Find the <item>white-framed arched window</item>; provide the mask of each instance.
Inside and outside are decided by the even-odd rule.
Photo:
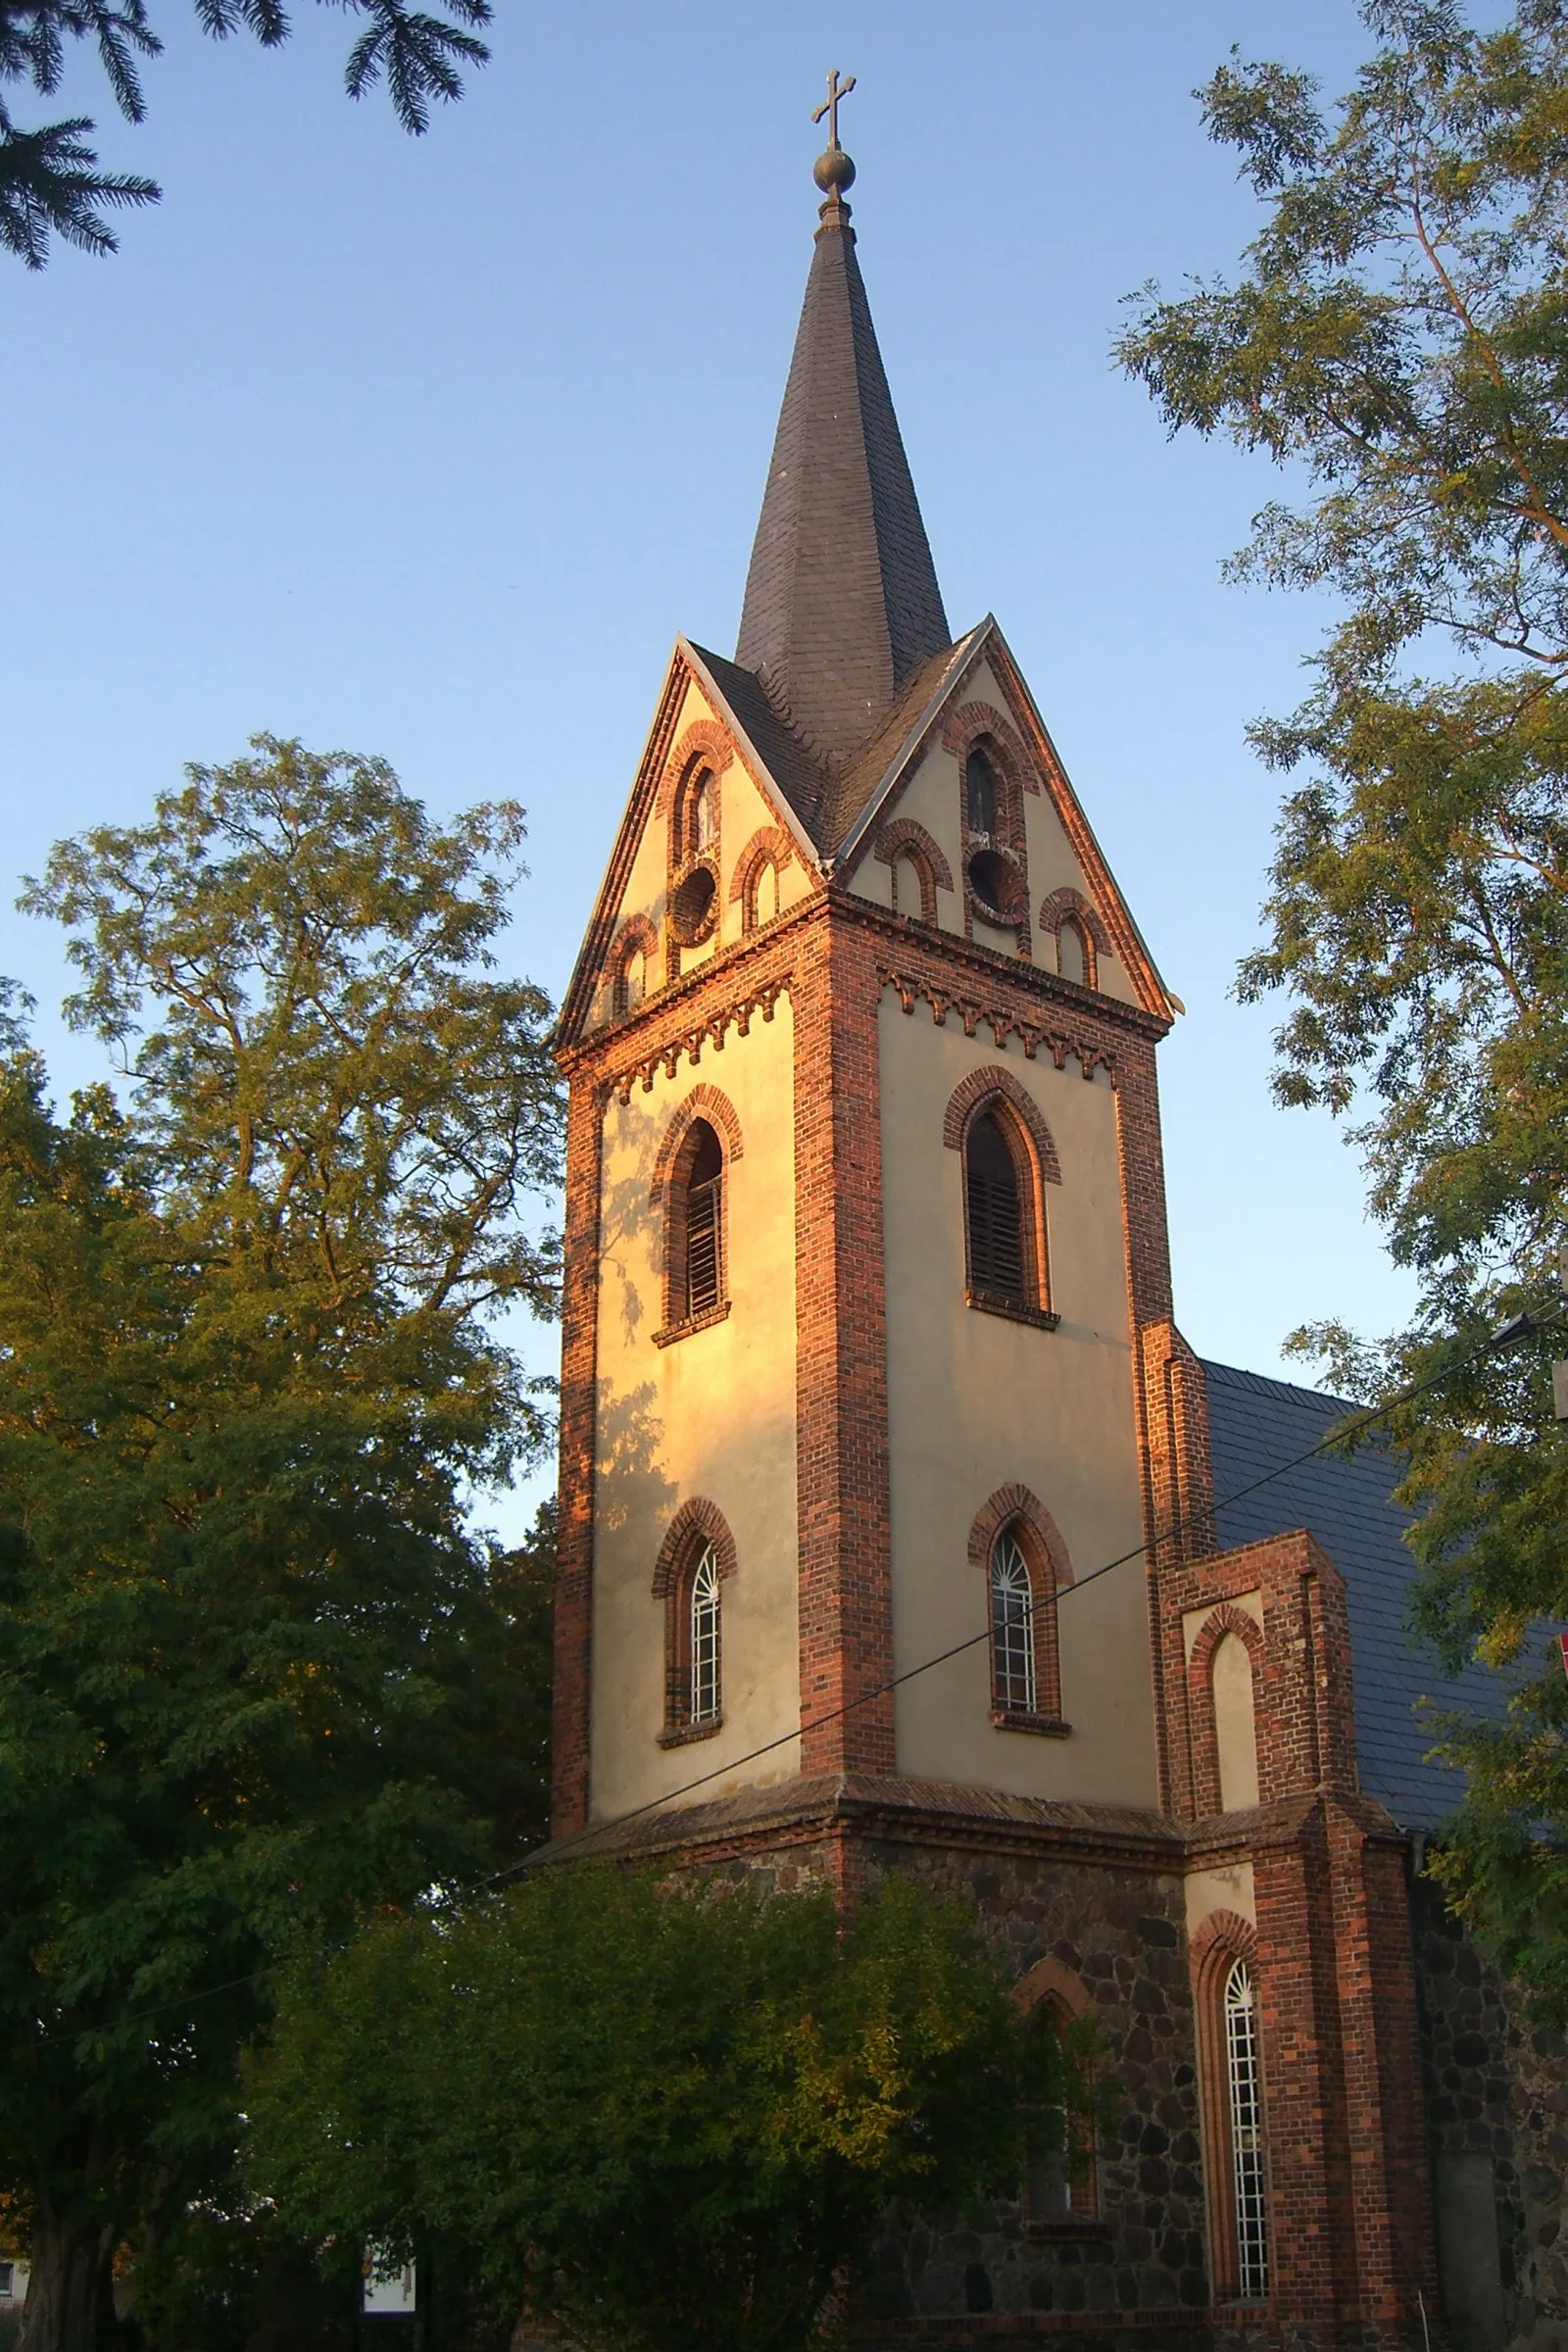
[[[688,1654],[689,1658],[689,1689],[688,1719],[693,1726],[717,1721],[721,1711],[721,1631],[719,1566],[715,1545],[710,1542],[704,1545],[694,1564],[690,1580]]]
[[[990,1569],[993,1687],[994,1705],[1000,1709],[1030,1714],[1038,1709],[1034,1630],[1034,1594],[1028,1564],[1015,1533],[1004,1528],[992,1546]]]
[[[1254,1980],[1247,1958],[1236,1958],[1226,1978],[1221,2002],[1232,2161],[1238,2288],[1244,2301],[1261,2301],[1268,2293],[1268,2247],[1263,2147],[1260,2056]]]

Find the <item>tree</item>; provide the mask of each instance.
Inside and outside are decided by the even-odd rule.
[[[0,98],[0,243],[36,270],[46,263],[51,230],[84,251],[103,256],[118,247],[104,208],[134,207],[157,201],[162,191],[143,175],[103,172],[87,138],[96,125],[82,116],[28,130],[18,126]],[[342,5],[368,21],[350,51],[345,73],[347,92],[357,99],[384,78],[398,121],[413,135],[427,129],[432,102],[462,96],[462,66],[487,63],[488,51],[471,28],[490,24],[492,0],[442,0],[445,16],[422,13],[400,0],[341,0]],[[137,61],[162,52],[143,0],[0,0],[0,81],[29,81],[41,95],[53,96],[63,76],[67,40],[91,40],[122,115],[139,123],[146,112]],[[286,42],[291,24],[280,0],[196,0],[198,23],[215,39],[249,30],[267,48]]]
[[[1389,1423],[1409,1460],[1402,1496],[1419,1509],[1417,1618],[1454,1663],[1472,1651],[1524,1677],[1500,1723],[1447,1726],[1447,1752],[1468,1768],[1470,1792],[1435,1867],[1454,1901],[1546,1995],[1568,2006],[1568,1685],[1531,1627],[1568,1613],[1568,1435],[1551,1416],[1552,1269],[1568,1224],[1568,14],[1562,0],[1522,0],[1500,29],[1477,32],[1449,0],[1377,0],[1362,11],[1380,45],[1332,119],[1305,77],[1276,65],[1224,67],[1200,94],[1210,135],[1234,146],[1267,216],[1243,278],[1164,300],[1150,288],[1117,350],[1176,428],[1222,432],[1291,467],[1315,493],[1298,507],[1267,506],[1235,576],[1335,591],[1345,611],[1317,657],[1318,689],[1295,716],[1254,730],[1264,760],[1302,780],[1285,799],[1263,947],[1241,967],[1244,1002],[1284,991],[1295,1005],[1278,1036],[1277,1097],[1350,1116],[1394,1255],[1420,1277],[1420,1308],[1412,1328],[1372,1348],[1332,1321],[1296,1335],[1302,1351],[1327,1353],[1348,1392],[1373,1401],[1414,1379],[1443,1379]],[[1547,1326],[1507,1350],[1476,1354],[1501,1321],[1526,1311]],[[1438,681],[1422,671],[1446,646],[1462,666]]]
[[[959,2200],[998,2186],[1015,2195],[1028,2136],[1069,2097],[1054,2038],[1031,2034],[962,1911],[891,1879],[841,1917],[827,1888],[773,1893],[722,1882],[669,1886],[605,1865],[536,1871],[522,1886],[454,1915],[434,1907],[363,1936],[346,1953],[292,1975],[270,2049],[251,2074],[252,2177],[297,2231],[403,2256],[435,2240],[483,2278],[501,2344],[521,2303],[573,2338],[642,2352],[793,2352],[815,2341],[835,2287],[892,2199]]]
[[[24,2322],[27,2352],[93,2352],[116,2341],[110,2278],[118,2249],[157,2235],[227,2178],[237,2131],[236,2053],[270,2012],[272,1968],[302,1936],[336,1937],[386,1905],[491,1869],[539,1829],[538,1701],[525,1665],[538,1606],[467,1522],[467,1495],[543,1448],[543,1400],[490,1324],[506,1303],[553,1311],[556,1248],[531,1215],[557,1179],[559,1112],[540,992],[487,972],[521,822],[514,808],[480,809],[437,829],[383,763],[260,740],[255,759],[191,775],[141,829],[103,829],[58,849],[25,903],[66,922],[82,984],[67,1010],[118,1054],[124,1102],[100,1086],[61,1124],[46,1107],[42,1066],[10,1020],[0,1093],[0,2008],[12,2057],[0,2074],[0,2191],[31,2207],[33,2267]]]

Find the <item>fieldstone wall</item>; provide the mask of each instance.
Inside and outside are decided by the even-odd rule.
[[[1043,2223],[1026,2219],[1018,2202],[979,2215],[936,2214],[914,2221],[890,2217],[872,2256],[865,2287],[872,2322],[990,2314],[980,2332],[993,2333],[1005,2314],[1178,2315],[1202,2311],[1208,2302],[1194,2023],[1186,1955],[1181,1878],[1050,1857],[898,1843],[867,1850],[868,1875],[896,1868],[940,1892],[966,1895],[1018,1977],[1049,1956],[1082,1980],[1107,2044],[1104,2071],[1119,2086],[1101,2138],[1097,2169],[1097,2217]]]
[[[1478,1953],[1431,1882],[1418,1877],[1412,1887],[1422,2064],[1432,2156],[1442,2277],[1456,2352],[1501,2352],[1502,2346],[1530,2346],[1530,2352],[1568,2352],[1568,2039],[1532,2018],[1523,1990],[1510,1984]]]

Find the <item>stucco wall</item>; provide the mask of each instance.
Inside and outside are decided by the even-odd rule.
[[[1026,1794],[1154,1805],[1158,1795],[1114,1093],[1102,1069],[1086,1084],[1075,1061],[1057,1072],[1048,1054],[1029,1061],[1014,1039],[1000,1053],[987,1032],[966,1040],[958,1023],[938,1027],[923,1004],[907,1016],[891,990],[881,1000],[880,1034],[896,1667],[902,1671],[988,1627],[987,1578],[967,1560],[969,1527],[993,1492],[1013,1482],[1028,1486],[1053,1514],[1079,1577],[1129,1551],[1134,1558],[1059,1603],[1062,1707],[1073,1733],[1058,1740],[992,1727],[987,1644],[983,1642],[898,1691],[899,1770]],[[952,1092],[972,1069],[1000,1061],[1037,1101],[1055,1141],[1063,1181],[1046,1188],[1055,1332],[1015,1323],[966,1306],[960,1154],[943,1144],[943,1116]]]
[[[958,760],[934,739],[900,792],[879,814],[872,836],[891,818],[907,818],[922,826],[945,855],[956,888],[936,893],[937,925],[943,930],[963,932],[961,805]],[[1040,795],[1024,795],[1025,834],[1031,918],[1052,893],[1065,885],[1094,898],[1045,779]],[[892,872],[875,855],[866,854],[856,868],[851,885],[856,893],[885,906],[892,905]],[[984,662],[954,698],[961,704],[987,703],[1005,716],[1009,707],[989,665]],[[1129,975],[1115,956],[1101,952],[1097,981],[1100,991],[1125,1002],[1137,1001]],[[979,922],[974,933],[979,944],[999,954],[1020,955],[1015,933]],[[1057,943],[1054,935],[1042,935],[1036,922],[1029,959],[1048,972],[1057,970]]]
[[[798,1726],[794,1218],[793,1023],[788,997],[780,998],[770,1021],[759,1018],[695,1070],[684,1060],[674,1080],[658,1073],[650,1093],[635,1086],[625,1106],[612,1100],[605,1116],[592,1668],[592,1818],[613,1818]],[[680,1103],[701,1083],[720,1088],[738,1114],[744,1152],[725,1169],[727,1318],[662,1348],[653,1339],[663,1323],[662,1232],[649,1196],[659,1146]],[[664,1605],[651,1591],[661,1541],[678,1506],[705,1495],[722,1511],[736,1540],[737,1573],[723,1585],[723,1727],[713,1738],[663,1750]],[[711,1789],[789,1777],[800,1771],[794,1740]]]
[[[681,951],[681,975],[688,974],[742,938],[743,908],[730,894],[738,863],[759,831],[782,828],[776,811],[737,757],[721,769],[718,780],[719,907],[716,929],[703,945]],[[626,921],[641,914],[653,925],[661,946],[648,958],[647,993],[650,997],[665,984],[665,903],[668,880],[669,823],[668,794],[662,793],[638,845],[616,915],[616,934]],[[809,893],[810,881],[793,846],[779,879],[779,912],[785,911]],[[715,713],[695,682],[689,684],[672,741],[676,750],[689,729],[698,722],[715,723]],[[611,1017],[613,972],[600,974],[588,1027],[600,1026]]]

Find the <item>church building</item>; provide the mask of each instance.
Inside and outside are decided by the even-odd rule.
[[[655,1856],[857,1885],[892,1868],[968,1894],[1015,1962],[1022,2000],[1098,2023],[1120,2099],[1082,2178],[1048,2171],[986,2227],[896,2229],[866,2255],[864,2340],[1341,2346],[1553,2342],[1549,2178],[1568,2088],[1544,2122],[1517,2053],[1529,2031],[1417,1878],[1421,1843],[1452,1801],[1410,1702],[1438,1684],[1403,1649],[1404,1553],[1385,1456],[1302,1462],[1342,1408],[1307,1392],[1198,1360],[1173,1320],[1155,1055],[1178,1011],[996,619],[951,628],[871,322],[836,134],[815,169],[823,202],[732,659],[678,638],[559,1027],[569,1093],[553,1852]]]

